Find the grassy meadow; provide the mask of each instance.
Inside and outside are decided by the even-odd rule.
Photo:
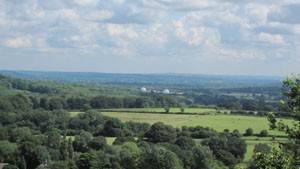
[[[181,115],[173,114],[159,114],[161,115],[147,113],[141,114],[142,113],[110,112],[102,112],[102,114],[106,116],[118,118],[123,121],[146,122],[152,124],[160,121],[166,124],[169,124],[175,127],[188,126],[198,126],[198,125],[212,128],[218,131],[223,131],[224,129],[228,129],[231,131],[237,128],[243,134],[247,128],[253,128],[254,133],[258,134],[262,130],[266,129],[272,135],[282,135],[282,133],[277,131],[269,130],[269,126],[268,124],[267,117],[244,116],[242,115],[199,115],[179,114]],[[292,125],[292,120],[284,119],[280,119],[285,123]]]
[[[106,112],[128,112],[145,113],[165,113],[165,109],[163,108],[123,108],[119,109],[103,109],[99,111]],[[190,113],[194,114],[209,113],[216,112],[216,109],[214,108],[205,107],[201,108],[186,108],[184,109],[184,113]],[[169,113],[181,113],[181,112],[180,108],[170,108],[169,111]]]
[[[215,114],[204,115],[200,112],[216,111],[215,109],[209,108],[203,108],[187,109],[185,110],[186,114],[176,114],[172,113],[166,114],[156,114],[165,110],[162,108],[152,108],[146,109],[142,109],[115,109],[119,112],[102,112],[101,114],[111,117],[117,118],[124,122],[128,121],[141,122],[145,122],[151,124],[157,122],[161,122],[180,128],[183,126],[200,126],[209,127],[214,129],[220,132],[225,129],[229,129],[231,131],[238,129],[242,135],[247,128],[252,128],[254,133],[255,134],[259,134],[261,130],[267,130],[270,135],[278,136],[280,137],[275,137],[275,141],[284,141],[288,139],[281,137],[285,135],[281,132],[272,130],[269,130],[269,125],[266,117],[262,117],[239,115],[233,115]],[[247,152],[244,161],[246,162],[250,160],[253,153],[254,146],[259,143],[266,143],[272,146],[272,137],[263,137],[252,136],[248,137],[243,137],[247,144]],[[287,119],[281,119],[279,120],[287,124],[292,125],[293,120]],[[115,138],[107,138],[107,142],[111,145]],[[83,112],[70,112],[71,116],[75,116]],[[171,108],[170,110],[174,112],[178,112],[181,110],[178,108]],[[200,114],[189,114],[189,112],[196,112]]]

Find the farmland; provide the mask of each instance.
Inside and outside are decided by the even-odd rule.
[[[187,115],[179,114],[181,115],[169,114],[160,114],[160,115],[148,113],[134,113],[106,112],[101,113],[106,116],[118,118],[124,122],[129,121],[142,122],[146,122],[152,124],[159,121],[179,128],[182,126],[196,126],[198,125],[212,128],[218,131],[223,131],[224,129],[228,129],[231,131],[238,129],[242,135],[247,128],[253,128],[254,134],[258,134],[262,130],[269,129],[268,122],[266,117],[259,117],[236,115]],[[272,144],[272,137],[262,137],[253,136],[249,137],[243,137],[247,144],[247,152],[244,159],[245,162],[248,162],[251,158],[253,150],[256,144],[261,143]],[[285,135],[278,131],[268,130],[269,135],[280,136],[275,138],[276,141],[284,141],[288,139],[281,137]],[[283,122],[287,124],[292,125],[292,120],[284,119],[279,119]]]
[[[143,113],[141,112],[150,113],[165,113],[165,109],[163,108],[123,108],[121,109],[103,109],[100,111],[109,112],[130,112]],[[184,108],[184,113],[198,114],[209,113],[216,112],[216,108],[204,107],[202,108]],[[169,113],[181,113],[181,112],[180,108],[170,108],[169,111]]]
[[[254,133],[258,133],[262,130],[269,128],[267,118],[265,117],[244,116],[240,115],[194,115],[182,114],[178,115],[174,114],[160,114],[160,115],[148,113],[140,114],[142,113],[110,112],[102,112],[102,114],[106,116],[118,118],[123,121],[146,122],[152,124],[156,122],[160,121],[164,123],[169,124],[175,127],[188,126],[198,126],[198,125],[212,128],[218,131],[223,131],[224,129],[228,129],[231,131],[237,129],[242,133],[248,128],[253,128]],[[269,130],[269,134],[274,135],[280,135],[283,134],[277,131]],[[284,119],[280,119],[284,122],[291,125],[293,120]]]
[[[278,147],[278,142],[288,143],[289,138],[284,134],[277,131],[268,130],[269,126],[266,116],[268,112],[274,112],[276,117],[288,117],[280,120],[291,126],[293,114],[280,110],[278,99],[282,97],[273,87],[250,87],[212,88],[186,87],[177,85],[172,88],[168,86],[161,86],[161,88],[169,88],[173,93],[167,94],[153,92],[150,86],[146,92],[138,92],[139,88],[114,88],[110,90],[108,87],[80,84],[73,84],[53,82],[49,83],[41,81],[30,81],[0,76],[4,96],[0,100],[0,139],[2,147],[12,147],[11,151],[7,149],[6,154],[13,154],[13,159],[5,158],[4,162],[16,161],[24,156],[25,160],[28,169],[33,169],[43,162],[29,157],[42,157],[41,152],[48,153],[52,166],[60,165],[62,159],[67,167],[70,161],[81,169],[86,168],[85,166],[94,163],[106,165],[109,160],[113,169],[115,165],[123,165],[126,160],[122,160],[129,147],[139,152],[139,156],[148,158],[139,158],[138,162],[141,166],[150,165],[160,169],[160,161],[148,163],[154,159],[164,159],[173,154],[169,162],[174,162],[173,166],[194,168],[201,168],[205,164],[196,163],[204,159],[214,163],[206,164],[215,167],[205,167],[210,168],[233,167],[242,164],[245,168],[249,165],[248,161],[253,160],[252,153],[258,143],[264,143]],[[23,142],[31,143],[24,147],[29,150],[39,150],[35,152],[22,152],[24,146]],[[206,155],[199,157],[198,153]],[[23,162],[15,165],[22,166]],[[249,136],[245,136],[246,129]]]
[[[173,126],[179,128],[183,126],[202,126],[212,128],[217,131],[221,132],[225,129],[232,131],[236,129],[240,131],[241,134],[243,134],[247,128],[252,128],[255,134],[259,134],[260,131],[267,129],[269,134],[270,135],[274,135],[277,141],[283,141],[287,140],[281,132],[274,130],[269,130],[269,125],[266,117],[251,116],[239,115],[234,115],[214,114],[204,115],[199,112],[213,112],[214,109],[210,108],[186,108],[186,114],[175,114],[171,113],[167,114],[156,114],[165,110],[162,108],[138,108],[136,109],[112,109],[117,112],[102,112],[101,114],[111,117],[117,118],[124,122],[130,121],[139,122],[144,122],[152,124],[159,121]],[[253,150],[255,145],[259,143],[264,143],[271,144],[272,137],[262,137],[252,136],[250,137],[242,137],[245,139],[248,146],[246,155],[244,160],[248,162],[251,158]],[[281,119],[279,120],[287,124],[292,125],[292,120],[288,119]],[[71,116],[75,116],[82,112],[70,112]],[[180,108],[171,108],[170,110],[173,112],[177,112]],[[108,142],[111,144],[114,139],[112,138],[108,138]],[[189,112],[197,112],[200,114],[189,114]]]

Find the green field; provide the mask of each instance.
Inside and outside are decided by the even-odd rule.
[[[188,126],[196,126],[198,125],[212,128],[218,131],[223,131],[224,129],[228,129],[231,131],[237,128],[243,134],[247,128],[253,128],[254,133],[258,133],[262,130],[269,129],[267,118],[265,117],[244,116],[240,115],[193,115],[161,114],[159,115],[155,114],[151,114],[147,113],[143,114],[139,113],[134,113],[106,112],[101,113],[106,116],[118,118],[123,121],[146,122],[152,124],[160,121],[164,123],[169,124],[175,127]],[[282,133],[277,131],[269,130],[269,134],[276,135],[282,135]],[[291,125],[293,120],[281,119],[284,122]]]
[[[103,109],[99,111],[108,112],[129,112],[146,113],[165,113],[165,109],[163,108],[123,108],[119,109]],[[186,108],[184,109],[184,113],[207,113],[216,112],[216,109],[214,108],[205,107],[201,108]],[[181,113],[180,108],[170,108],[169,113]]]
[[[128,109],[133,111],[131,112],[102,112],[102,114],[106,116],[118,118],[124,122],[128,121],[141,122],[146,122],[152,124],[159,121],[179,128],[183,126],[196,126],[198,125],[212,128],[220,132],[225,129],[229,129],[231,131],[238,129],[242,135],[247,128],[253,128],[254,134],[258,134],[262,130],[267,129],[270,135],[283,136],[284,134],[280,132],[272,130],[268,130],[269,128],[267,117],[261,117],[238,115],[214,115],[180,114],[154,114],[157,112],[163,111],[163,109],[149,109],[148,111],[149,113],[135,113],[134,111],[138,112],[139,109]],[[247,162],[251,159],[252,153],[255,145],[259,143],[266,143],[270,145],[272,144],[272,137],[260,137],[252,136],[250,137],[243,137],[247,144],[247,152],[244,161]],[[287,124],[292,125],[293,120],[285,119],[279,119]],[[115,138],[107,138],[108,144],[112,144]],[[287,138],[276,137],[275,140],[280,141],[285,141]],[[79,112],[71,112],[71,116],[77,116]],[[140,109],[144,111],[148,109],[146,109]],[[123,110],[129,110],[127,109],[120,109]]]
[[[271,137],[261,137],[251,136],[249,137],[241,137],[246,141],[247,147],[247,153],[245,155],[244,161],[247,162],[250,160],[253,154],[253,152],[255,145],[261,143],[265,143],[271,146],[278,146],[278,144],[272,144],[278,141],[281,142],[283,142],[287,140],[287,138],[275,138],[275,142],[273,142]]]

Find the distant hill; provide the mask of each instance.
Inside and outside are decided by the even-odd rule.
[[[127,74],[105,73],[72,72],[59,72],[37,71],[0,71],[0,73],[10,76],[24,79],[37,80],[43,80],[65,82],[97,84],[122,87],[141,87],[147,85],[155,87],[156,86],[174,88],[182,86],[185,87],[220,88],[242,87],[265,86],[280,86],[282,83],[283,77],[259,76],[237,76],[215,75],[208,75],[186,74],[171,74],[173,73],[165,74]]]

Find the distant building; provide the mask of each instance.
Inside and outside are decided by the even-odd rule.
[[[162,93],[165,94],[169,94],[171,92],[167,89],[164,89]]]
[[[147,89],[144,87],[142,87],[141,90],[141,92],[147,92]]]

